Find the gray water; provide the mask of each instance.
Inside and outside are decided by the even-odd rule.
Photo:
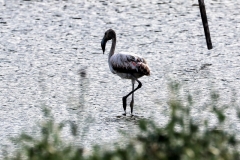
[[[240,131],[239,121],[235,117],[235,111],[232,104],[239,104],[240,86],[240,47],[239,43],[240,37],[240,0],[211,0],[205,1],[213,45],[212,51],[207,49],[197,0],[165,0],[161,1],[153,0],[116,0],[109,2],[95,0],[39,1],[6,0],[6,6],[0,5],[0,119],[0,150],[9,145],[8,137],[16,136],[23,131],[30,132],[35,124],[43,119],[41,110],[42,106],[48,106],[56,118],[57,122],[64,120],[73,120],[81,126],[79,143],[88,148],[94,144],[105,144],[121,140],[123,136],[119,134],[118,129],[128,130],[131,134],[136,127],[135,119],[144,118],[152,119],[163,125],[167,122],[169,109],[167,103],[170,93],[168,84],[172,79],[182,84],[180,92],[184,95],[193,94],[194,106],[192,113],[194,120],[199,121],[210,118],[213,125],[216,119],[211,113],[208,105],[210,92],[214,90],[219,91],[220,97],[219,105],[230,104],[225,110],[230,122],[230,127],[236,132]],[[127,117],[120,116],[123,112],[121,98],[131,90],[131,81],[122,79],[109,71],[107,60],[107,54],[102,54],[100,43],[105,31],[110,28],[114,29],[117,34],[117,45],[116,52],[130,52],[138,54],[146,59],[151,69],[151,76],[140,79],[144,86],[135,93],[135,105],[134,110],[135,118],[129,116],[129,106]],[[108,53],[111,43],[108,43],[106,49]]]

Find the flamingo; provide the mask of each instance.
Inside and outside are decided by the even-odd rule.
[[[114,30],[110,29],[106,31],[104,36],[101,42],[101,46],[104,54],[107,41],[112,40],[112,44],[109,55],[108,56],[108,62],[110,70],[113,74],[117,74],[119,76],[124,79],[131,79],[132,83],[132,91],[122,98],[124,112],[123,115],[126,116],[126,101],[128,96],[132,95],[132,99],[130,103],[131,113],[132,117],[133,116],[134,96],[134,92],[138,90],[138,89],[142,87],[142,83],[137,79],[145,75],[148,76],[150,75],[150,69],[145,59],[135,54],[123,54],[117,53],[119,54],[114,54],[115,49],[116,45],[116,34]],[[136,80],[138,82],[138,86],[134,90],[134,86]]]

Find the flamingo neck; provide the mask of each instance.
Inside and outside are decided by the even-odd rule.
[[[116,35],[114,31],[112,29],[112,44],[108,58],[108,61],[109,67],[112,73],[116,74],[116,73],[113,68],[112,65],[112,63],[110,61],[111,56],[113,55],[115,50],[116,44]]]
[[[109,60],[110,58],[114,53],[116,45],[116,37],[112,38],[112,44],[109,55]]]

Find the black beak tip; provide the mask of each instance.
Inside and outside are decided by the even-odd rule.
[[[105,49],[106,41],[103,39],[101,43],[102,51],[103,49],[103,55],[105,51]]]
[[[105,47],[102,46],[102,47],[103,55],[105,51]]]

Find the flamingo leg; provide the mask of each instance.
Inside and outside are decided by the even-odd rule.
[[[132,99],[130,103],[131,113],[132,114],[133,113],[134,99],[134,91],[132,94]],[[134,85],[135,81],[136,80],[132,79],[132,92],[134,89]]]
[[[123,108],[125,113],[122,115],[126,115],[126,101],[127,97],[134,93],[135,91],[142,87],[142,83],[137,79],[134,77],[134,81],[135,79],[138,83],[138,84],[137,88],[132,90],[132,91],[122,98],[123,104]],[[131,110],[131,114],[132,114],[133,106],[132,104]],[[131,104],[130,105],[131,107]]]

